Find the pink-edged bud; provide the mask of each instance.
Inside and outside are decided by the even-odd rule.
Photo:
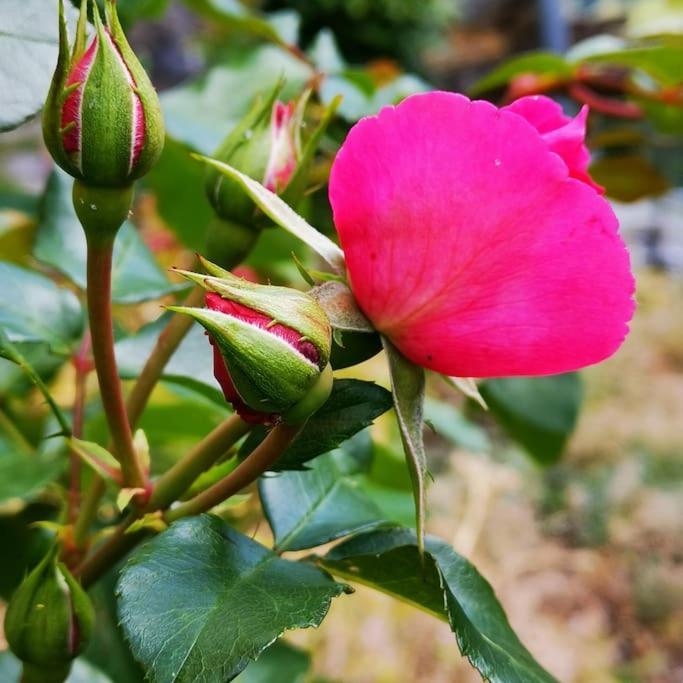
[[[293,424],[303,421],[324,403],[331,388],[331,371],[329,364],[331,341],[331,328],[328,318],[318,303],[309,295],[292,289],[255,284],[239,278],[205,262],[209,276],[185,272],[181,273],[206,289],[206,308],[170,308],[194,317],[207,330],[213,349],[214,374],[225,396],[243,420],[251,423],[274,424],[282,421]]]
[[[295,102],[291,101],[287,105],[277,100],[273,107],[271,116],[270,135],[271,139],[270,154],[262,184],[268,189],[275,193],[281,192],[288,184],[296,168],[298,158],[296,121],[295,116]]]
[[[268,97],[248,115],[230,134],[214,154],[214,158],[229,164],[258,181],[273,192],[281,194],[286,190],[296,171],[301,158],[300,131],[303,112],[307,99],[307,94],[298,100],[284,103],[276,99],[280,85]],[[207,195],[217,215],[221,220],[248,225],[253,224],[255,211],[253,203],[236,182],[226,177],[210,166],[207,171],[206,182]]]
[[[163,149],[164,129],[158,97],[147,75],[129,46],[117,17],[115,0],[105,0],[106,25],[102,22],[96,3],[92,1],[95,34],[86,48],[87,0],[82,2],[76,38],[73,47],[69,47],[63,9],[63,0],[60,0],[60,51],[57,65],[43,114],[43,131],[46,144],[55,161],[72,176],[88,186],[111,188],[125,187],[149,171]]]

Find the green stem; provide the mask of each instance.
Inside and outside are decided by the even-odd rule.
[[[169,523],[186,516],[196,515],[206,512],[229,498],[253,482],[271,466],[282,454],[302,429],[304,425],[293,425],[280,424],[273,429],[262,443],[234,470],[226,477],[190,500],[170,509],[165,516],[165,520]]]
[[[134,448],[131,429],[127,415],[115,357],[111,300],[111,274],[114,239],[88,239],[87,262],[87,298],[93,354],[99,383],[101,397],[115,453],[120,463],[126,485],[132,487],[145,487],[145,476]]]
[[[181,496],[203,472],[209,469],[235,443],[250,430],[250,425],[242,420],[237,415],[233,415],[219,425],[188,453],[157,480],[154,485],[154,489],[148,505],[153,510],[164,509]]]
[[[96,516],[100,501],[106,489],[106,484],[103,478],[94,473],[94,477],[85,495],[82,499],[78,516],[74,524],[73,535],[74,545],[78,548],[85,548],[89,530]]]
[[[159,380],[166,365],[190,329],[194,321],[191,317],[182,315],[174,315],[160,334],[153,349],[128,397],[126,404],[129,421],[132,426],[136,425],[142,414],[154,387]],[[195,287],[190,293],[183,305],[193,307],[202,305],[204,300],[204,291],[199,287]]]

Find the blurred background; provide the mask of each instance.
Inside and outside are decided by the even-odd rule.
[[[436,87],[463,92],[501,104],[525,94],[549,93],[574,113],[585,102],[592,107],[588,142],[594,152],[592,172],[613,203],[636,266],[638,307],[626,345],[613,359],[579,374],[531,381],[490,380],[481,389],[491,409],[487,414],[436,378],[430,386],[428,452],[433,473],[428,528],[473,561],[493,585],[515,629],[536,658],[563,683],[680,683],[683,679],[683,2],[677,0],[310,0],[119,0],[120,11],[133,45],[161,91],[169,138],[160,164],[143,182],[127,247],[133,255],[123,270],[158,297],[178,287],[164,273],[169,265],[190,265],[193,250],[201,249],[211,213],[203,193],[202,169],[187,156],[192,149],[209,154],[246,112],[255,98],[285,77],[285,95],[294,96],[306,86],[314,87],[313,119],[338,94],[344,95],[340,109],[323,141],[303,211],[318,229],[332,230],[324,185],[334,153],[352,122],[411,93]],[[312,653],[309,657],[292,648],[292,679],[352,683],[443,683],[477,681],[479,677],[459,654],[448,626],[369,590],[359,589],[356,597],[337,599],[321,629],[288,635],[287,641]],[[68,182],[54,170],[41,142],[39,122],[32,121],[0,137],[0,256],[5,263],[35,267],[61,282],[77,282],[83,249],[68,204]],[[225,408],[177,376],[162,384],[142,423],[153,446],[169,462],[225,415]],[[410,489],[390,418],[375,425],[375,463],[361,483],[391,519],[412,523]],[[0,508],[0,531],[17,549],[2,571],[0,591],[5,597],[35,550],[36,538],[25,530],[49,505],[49,495],[5,499]],[[280,232],[269,230],[248,262],[263,279],[304,286],[290,253],[315,264],[311,254]],[[42,408],[8,363],[0,363],[0,414],[14,414],[32,439],[32,421]],[[121,282],[118,302],[122,338],[159,316],[158,300],[133,306]],[[36,349],[34,358],[68,406],[71,368]],[[134,683],[140,676],[113,639],[95,659],[117,659],[114,683]],[[268,532],[249,501],[231,513],[266,542]],[[387,382],[376,358],[346,373]],[[135,346],[121,356],[124,372],[135,373]],[[93,410],[86,427],[92,435],[102,430],[102,415]],[[284,670],[259,680],[284,682]]]

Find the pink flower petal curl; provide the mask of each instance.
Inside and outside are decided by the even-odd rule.
[[[604,188],[593,181],[588,172],[590,161],[590,153],[585,143],[587,119],[589,110],[585,105],[576,117],[572,118],[565,115],[560,105],[549,97],[536,95],[521,98],[502,109],[520,115],[538,130],[549,149],[559,155],[567,165],[570,176],[584,182],[600,193],[604,193]]]
[[[358,123],[349,134],[333,165],[329,189],[335,222],[345,254],[350,284],[363,312],[412,362],[451,376],[480,377],[553,374],[572,370],[601,361],[615,352],[625,338],[634,307],[629,257],[618,231],[618,222],[608,203],[587,184],[571,178],[565,161],[548,147],[540,132],[521,115],[451,93],[435,92],[413,96]]]

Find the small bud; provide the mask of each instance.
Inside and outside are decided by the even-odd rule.
[[[63,564],[58,561],[58,549],[56,545],[37,566],[32,570],[19,586],[8,604],[4,624],[6,637],[12,651],[25,665],[25,671],[31,671],[33,679],[47,681],[46,672],[41,679],[39,671],[52,672],[68,671],[71,661],[84,650],[92,634],[95,616],[89,597]]]
[[[227,399],[246,422],[271,424],[283,421],[294,424],[304,421],[324,403],[331,389],[331,370],[328,365],[331,345],[331,328],[328,318],[317,302],[308,295],[293,289],[255,284],[239,278],[205,261],[208,276],[181,271],[185,276],[206,289],[206,309],[170,308],[192,316],[206,328],[214,349],[214,373]]]
[[[105,0],[106,25],[102,23],[96,3],[92,1],[95,34],[87,49],[85,43],[88,0],[82,0],[76,39],[72,49],[69,45],[62,1],[60,0],[59,58],[43,114],[43,131],[46,144],[55,161],[73,177],[90,186],[113,188],[125,187],[148,172],[158,158],[163,148],[164,128],[158,97],[147,75],[129,46],[117,17],[115,0]]]
[[[214,158],[229,164],[258,181],[273,192],[280,194],[285,190],[293,176],[301,156],[300,145],[300,134],[301,120],[307,97],[303,95],[299,101],[285,104],[275,99],[281,87],[279,84],[266,100],[247,115],[243,121],[232,131],[214,154]],[[249,225],[253,224],[255,209],[252,201],[234,180],[226,177],[210,166],[206,176],[206,187],[207,195],[218,217],[227,221]]]

